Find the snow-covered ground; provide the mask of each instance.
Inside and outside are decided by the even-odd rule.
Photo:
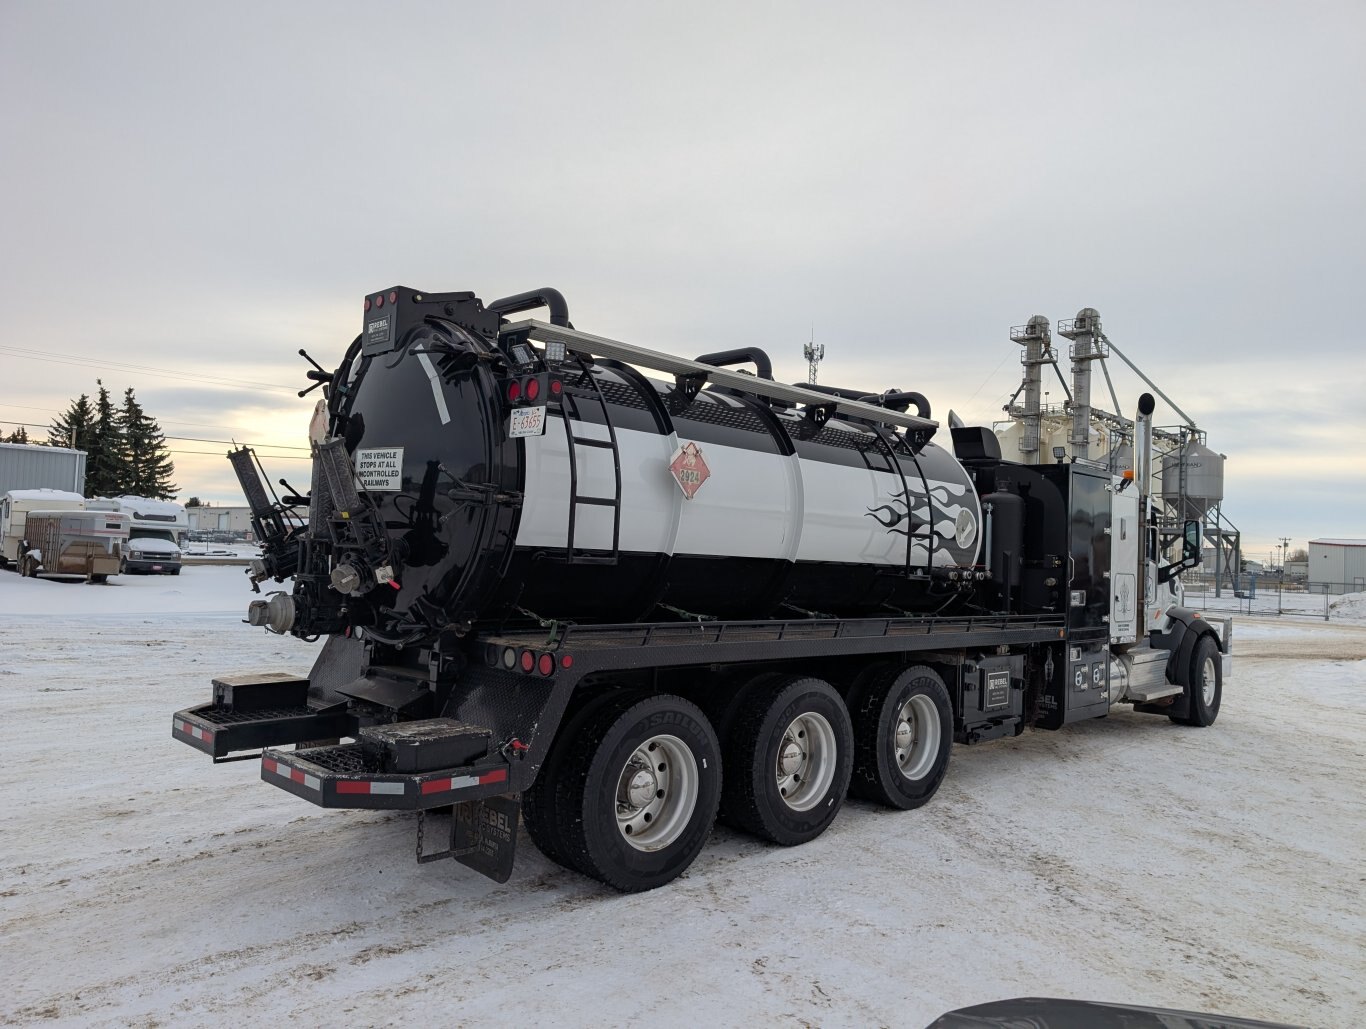
[[[54,1024],[397,1023],[922,1025],[949,1008],[1016,995],[1054,995],[1127,1001],[1339,1027],[1366,1023],[1366,915],[1366,625],[1357,620],[1238,619],[1237,667],[1216,726],[1202,731],[1126,711],[1065,730],[956,750],[946,785],[927,808],[902,814],[852,802],[820,840],[785,850],[721,829],[685,878],[652,893],[624,897],[548,862],[522,836],[514,878],[499,886],[453,863],[415,864],[410,815],[323,811],[261,782],[255,761],[218,765],[170,738],[170,712],[206,700],[213,673],[270,668],[307,670],[313,648],[241,624],[249,594],[241,568],[187,566],[179,578],[120,578],[106,587],[26,579],[0,571],[0,793],[5,797],[0,872],[0,1020]]]

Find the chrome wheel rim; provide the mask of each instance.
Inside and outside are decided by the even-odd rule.
[[[697,804],[700,778],[695,756],[680,738],[670,735],[657,735],[643,742],[630,755],[619,774],[615,798],[615,809],[618,829],[630,847],[643,852],[657,851],[675,842],[685,829]]]
[[[917,695],[910,698],[902,705],[893,728],[893,751],[900,773],[909,780],[919,780],[928,775],[936,760],[941,740],[941,731],[938,713],[932,700],[926,695]]]
[[[1202,678],[1201,687],[1203,703],[1207,708],[1213,705],[1215,697],[1217,682],[1217,671],[1214,658],[1210,657],[1205,660],[1202,669]]]
[[[774,767],[775,783],[779,795],[787,806],[795,811],[808,811],[824,799],[834,779],[838,760],[836,736],[828,719],[815,712],[806,712],[794,718],[784,731],[779,745]]]

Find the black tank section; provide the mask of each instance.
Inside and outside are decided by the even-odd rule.
[[[356,359],[363,363],[334,425],[355,461],[359,451],[401,450],[401,489],[368,491],[391,541],[390,562],[395,583],[372,589],[367,599],[391,613],[398,634],[420,627],[439,629],[449,624],[476,620],[506,567],[515,528],[515,507],[506,501],[521,491],[517,443],[507,440],[495,380],[488,363],[469,359],[493,351],[483,340],[457,327],[440,326],[419,331],[394,352]]]

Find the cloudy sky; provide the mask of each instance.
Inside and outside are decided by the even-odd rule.
[[[1359,3],[518,3],[62,3],[9,0],[0,5],[0,277],[9,310],[0,327],[0,430],[47,424],[77,393],[131,385],[173,440],[181,495],[235,501],[223,439],[260,444],[271,474],[303,478],[307,414],[300,346],[330,368],[359,329],[361,295],[393,284],[498,296],[548,284],[565,292],[578,328],[686,355],[741,345],[764,346],[789,382],[806,377],[800,349],[811,333],[828,348],[821,381],[864,388],[914,388],[972,421],[992,421],[1019,382],[1018,350],[1007,330],[1037,313],[1057,321],[1096,306],[1110,335],[1228,454],[1226,514],[1244,531],[1246,556],[1264,557],[1278,537],[1366,536],[1366,315],[1366,7]],[[1117,373],[1122,402],[1131,410],[1141,384]]]

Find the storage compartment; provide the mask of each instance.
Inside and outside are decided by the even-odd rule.
[[[486,727],[471,725],[451,718],[434,718],[361,728],[360,737],[368,750],[379,755],[384,772],[408,774],[468,766],[487,754],[491,731]]]

